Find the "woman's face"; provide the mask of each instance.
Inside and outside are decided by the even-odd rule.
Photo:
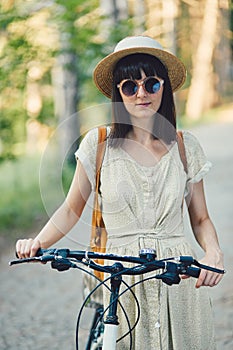
[[[144,72],[142,70],[140,80],[134,80],[139,83],[137,92],[132,96],[127,96],[123,93],[121,88],[119,88],[120,93],[124,104],[126,109],[132,118],[136,118],[145,119],[151,118],[158,110],[161,104],[163,92],[163,84],[158,92],[152,94],[147,92],[144,87],[141,83],[147,78]],[[161,82],[162,79],[156,76]]]

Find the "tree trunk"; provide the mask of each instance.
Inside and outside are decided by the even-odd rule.
[[[230,3],[226,0],[221,0],[220,7],[220,13],[218,25],[218,34],[219,32],[218,38],[219,42],[217,47],[216,52],[214,63],[218,78],[218,83],[216,89],[218,93],[217,95],[218,99],[215,103],[221,103],[221,97],[226,96],[230,87],[229,83],[231,78],[231,56],[229,35],[228,33],[230,21],[230,13],[229,9]]]
[[[166,44],[166,48],[175,55],[177,50],[176,45],[176,19],[178,15],[178,4],[177,0],[166,0],[168,1],[163,1],[162,22],[163,33],[164,41]]]
[[[77,141],[79,137],[79,121],[77,115],[77,104],[78,100],[77,89],[77,56],[72,52],[67,50],[60,54],[57,60],[57,65],[53,69],[52,74],[52,78],[54,90],[54,96],[55,114],[58,120],[58,139],[60,150],[60,154],[63,160],[67,159],[68,161],[73,162],[74,160],[74,152],[77,147]]]
[[[198,120],[203,112],[205,108],[209,107],[213,100],[213,92],[214,88],[212,59],[215,46],[216,42],[217,20],[218,16],[218,0],[206,0],[203,20],[201,29],[199,42],[196,53],[193,63],[193,70],[191,84],[189,89],[186,107],[186,114],[190,119],[194,120]]]
[[[137,35],[142,35],[145,29],[145,21],[146,9],[145,0],[135,0],[130,2],[129,3],[129,15],[131,15],[133,19],[134,30],[134,34]]]
[[[146,30],[145,34],[151,36],[155,39],[159,41],[164,47],[175,54],[176,52],[176,38],[175,36],[176,20],[178,13],[178,4],[177,0],[165,0],[167,1],[159,0],[161,1],[146,0],[147,11],[146,22],[146,26],[147,30]]]
[[[128,1],[126,0],[100,0],[100,6],[102,15],[105,17],[102,22],[101,29],[101,35],[102,35],[107,39],[109,36],[109,34],[112,29],[112,27],[117,25],[120,20],[127,19],[128,17]]]
[[[162,15],[163,1],[161,0],[155,2],[154,0],[145,0],[146,11],[146,15],[145,20],[146,30],[144,34],[153,37],[154,39],[158,39],[161,37],[162,29],[162,20],[161,22]]]

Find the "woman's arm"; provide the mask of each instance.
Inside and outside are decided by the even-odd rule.
[[[192,185],[192,191],[191,198],[188,209],[189,213],[190,220],[193,232],[197,241],[205,253],[204,258],[200,261],[204,264],[212,266],[223,270],[223,254],[220,248],[216,231],[212,222],[209,216],[206,204],[205,196],[204,192],[203,181],[201,181]],[[201,273],[196,284],[197,289],[201,286],[213,286],[219,283],[222,277],[222,275],[201,269]]]
[[[47,248],[55,243],[67,234],[75,224],[76,224],[80,217],[91,192],[91,185],[82,164],[78,161],[75,172],[69,191],[65,200],[61,206],[57,210],[50,219],[44,227],[36,237],[35,239],[28,239],[18,240],[16,244],[16,250],[19,257],[22,258],[32,256],[34,256],[39,248]]]

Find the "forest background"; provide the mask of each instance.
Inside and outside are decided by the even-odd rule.
[[[109,101],[97,91],[92,80],[93,68],[100,59],[111,52],[117,41],[128,35],[149,35],[156,39],[169,51],[179,56],[186,66],[188,73],[185,85],[175,96],[176,101],[179,127],[212,122],[225,114],[220,112],[232,106],[233,76],[233,0],[61,0],[1,0],[0,5],[0,195],[0,246],[11,240],[36,230],[43,224],[64,198],[74,171],[74,151],[77,147],[83,134],[89,129],[99,124],[109,122],[111,118]]]

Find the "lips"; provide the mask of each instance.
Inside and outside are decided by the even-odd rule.
[[[137,104],[137,106],[141,106],[146,107],[150,106],[151,103],[147,102],[149,103],[141,103]]]

